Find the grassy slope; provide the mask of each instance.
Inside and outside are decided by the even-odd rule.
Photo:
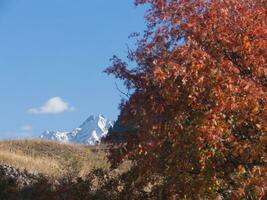
[[[56,178],[68,175],[73,176],[82,176],[86,174],[91,169],[95,167],[108,168],[108,164],[105,158],[105,154],[102,152],[92,152],[88,147],[78,146],[80,145],[60,144],[50,141],[30,140],[19,140],[15,141],[0,141],[0,164],[8,164],[23,170],[24,169],[41,173],[51,176]]]

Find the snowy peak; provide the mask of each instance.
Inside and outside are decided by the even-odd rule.
[[[68,132],[52,131],[48,131],[48,130],[44,132],[40,137],[42,139],[46,139],[55,141],[59,141],[63,143],[68,143],[68,141],[69,143]]]
[[[95,144],[100,142],[102,137],[106,136],[108,132],[109,128],[113,126],[113,122],[106,119],[103,115],[99,115],[96,117],[91,115],[87,118],[85,122],[82,123],[79,127],[74,129],[70,132],[49,131],[45,131],[40,137],[41,139],[45,139],[57,141],[63,143],[68,143],[87,144]]]
[[[86,144],[94,144],[100,142],[101,138],[107,134],[110,127],[113,126],[112,122],[108,120],[102,115],[98,115],[97,117],[93,116],[90,116],[80,127],[75,129],[72,131],[74,138],[75,143]]]
[[[93,115],[90,115],[83,123],[81,126],[82,126],[95,120],[97,118]],[[99,116],[100,116],[100,115],[99,114]],[[102,116],[102,115],[101,114],[101,116]]]

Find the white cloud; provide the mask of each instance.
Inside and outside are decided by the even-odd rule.
[[[33,128],[31,125],[25,125],[20,128],[21,131],[30,132],[34,129]]]
[[[50,99],[41,106],[38,108],[33,108],[29,109],[29,112],[33,114],[56,114],[68,111],[73,111],[76,109],[68,104],[70,103],[65,102],[61,97],[54,97]]]

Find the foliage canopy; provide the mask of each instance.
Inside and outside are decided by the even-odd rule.
[[[121,120],[123,125],[130,128],[124,133],[131,135],[121,147],[112,149],[110,159],[114,167],[126,159],[133,160],[134,166],[122,179],[127,186],[124,190],[126,196],[131,195],[132,199],[141,198],[145,193],[144,188],[150,187],[152,198],[183,199],[214,199],[218,198],[231,199],[262,199],[266,197],[267,168],[266,164],[267,118],[267,62],[267,0],[135,0],[136,5],[148,4],[149,8],[146,15],[147,27],[144,37],[138,40],[137,49],[129,53],[130,60],[137,64],[134,68],[116,57],[113,58],[113,65],[106,72],[124,80],[127,87],[133,91],[129,99],[121,104]]]

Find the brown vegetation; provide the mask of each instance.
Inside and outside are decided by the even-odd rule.
[[[67,176],[83,176],[88,173],[91,169],[96,168],[108,169],[109,166],[105,157],[105,153],[97,149],[93,152],[91,147],[82,146],[71,144],[61,144],[54,142],[50,141],[36,140],[16,140],[12,141],[4,141],[0,142],[0,164],[6,164],[11,165],[21,170],[26,169],[30,171],[36,172],[44,174],[57,178]]]
[[[0,142],[0,163],[2,171],[0,169],[0,200],[27,200],[31,199],[40,200],[60,200],[64,199],[69,200],[81,200],[116,199],[120,193],[120,188],[123,187],[119,180],[122,175],[132,167],[128,161],[119,168],[114,170],[110,170],[109,165],[106,160],[104,151],[108,149],[106,145],[88,146],[83,146],[68,144],[60,144],[48,141],[32,140],[19,140],[15,141],[4,141]],[[25,182],[29,184],[24,185]]]

